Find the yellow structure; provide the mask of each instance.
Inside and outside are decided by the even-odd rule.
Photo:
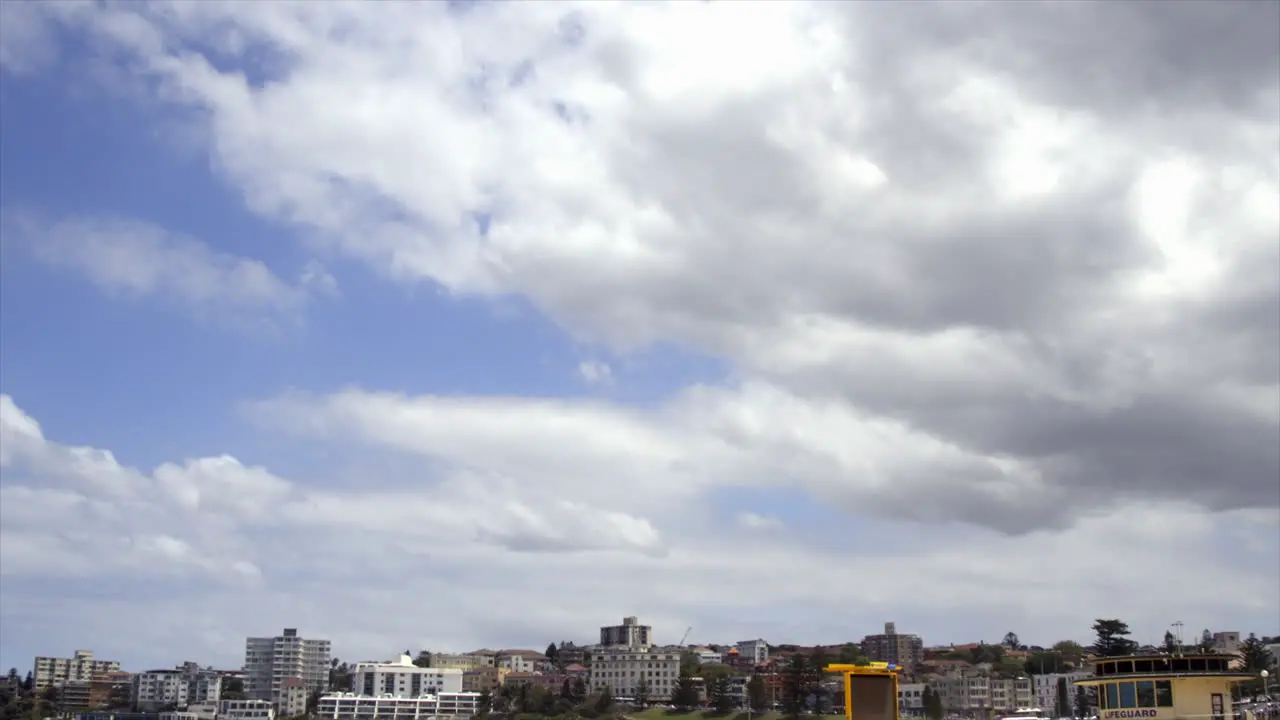
[[[902,669],[894,663],[874,662],[865,665],[837,664],[825,666],[824,671],[843,675],[845,718],[851,720],[879,720],[900,720],[898,697],[898,674]]]
[[[1103,658],[1094,662],[1093,677],[1074,683],[1079,686],[1096,688],[1100,720],[1231,720],[1234,716],[1232,709],[1232,685],[1250,679],[1252,675],[1231,670],[1229,666],[1232,656],[1215,654],[1162,654]]]

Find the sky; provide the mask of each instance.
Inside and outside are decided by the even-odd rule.
[[[231,668],[243,662],[243,639],[291,629],[331,640],[340,659],[594,640],[598,627],[637,614],[659,641],[811,643],[857,640],[891,621],[929,643],[1088,640],[1094,618],[1122,618],[1141,642],[1157,642],[1169,626],[1280,634],[1280,3],[1207,3],[582,3],[0,2],[0,667],[87,648],[136,670],[191,661]]]

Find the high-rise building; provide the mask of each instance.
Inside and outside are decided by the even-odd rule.
[[[249,698],[277,702],[285,681],[291,678],[300,680],[310,693],[328,691],[331,649],[329,640],[307,639],[299,637],[296,629],[286,628],[280,636],[272,637],[250,638],[246,639],[245,674],[245,691]]]
[[[923,643],[919,636],[912,634],[897,634],[895,623],[886,622],[883,634],[865,636],[861,645],[863,651],[869,659],[874,661],[895,663],[912,672],[923,662]]]
[[[77,650],[72,658],[36,657],[33,670],[34,689],[41,690],[68,682],[90,682],[97,673],[120,671],[119,661],[96,660],[93,652],[88,650]]]
[[[621,625],[611,626],[604,626],[600,628],[600,646],[611,647],[646,648],[652,644],[652,634],[651,627],[646,625],[640,625],[636,616],[624,617]]]

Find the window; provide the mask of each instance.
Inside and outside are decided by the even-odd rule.
[[[1131,682],[1118,683],[1119,693],[1120,707],[1126,709],[1137,707],[1136,700],[1135,684]]]
[[[1155,689],[1154,682],[1150,681],[1142,681],[1136,683],[1137,706],[1141,708],[1156,708]]]
[[[1171,685],[1171,681],[1156,681],[1155,685],[1156,703],[1157,707],[1173,707],[1173,701]]]
[[[1118,696],[1118,689],[1117,684],[1113,683],[1105,686],[1106,688],[1105,699],[1106,697],[1105,707],[1108,709],[1119,709],[1120,707]]]

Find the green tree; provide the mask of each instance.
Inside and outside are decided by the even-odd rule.
[[[1078,643],[1070,640],[1062,640],[1052,646],[1052,650],[1060,655],[1064,661],[1078,667],[1085,657],[1086,652],[1085,648]]]
[[[416,657],[414,658],[413,663],[416,667],[425,668],[431,667],[431,651],[423,649],[425,650],[420,650]]]
[[[1200,640],[1196,647],[1196,651],[1202,653],[1211,653],[1214,649],[1213,635],[1209,629],[1203,629]]]
[[[690,651],[683,651],[680,656],[680,667],[679,671],[681,675],[686,675],[693,676],[697,674],[701,664],[700,656],[696,652]]]
[[[587,692],[586,681],[581,677],[576,677],[573,681],[573,699],[580,701],[586,698]]]
[[[945,714],[944,704],[940,693],[936,692],[931,686],[926,686],[922,694],[922,708],[926,716],[931,720],[941,720]]]
[[[1127,624],[1117,619],[1097,619],[1092,627],[1095,634],[1095,642],[1092,649],[1098,655],[1104,657],[1115,657],[1133,654],[1138,650],[1138,644],[1129,638],[1130,632]]]
[[[553,665],[558,665],[558,659],[559,651],[557,645],[553,642],[548,645],[544,654]]]
[[[1076,718],[1085,718],[1089,716],[1090,705],[1088,693],[1084,687],[1077,687],[1074,706],[1075,713],[1074,714]]]
[[[1172,631],[1167,630],[1164,635],[1162,645],[1162,651],[1169,653],[1175,653],[1180,651],[1180,647],[1176,637]]]
[[[868,660],[860,645],[850,642],[841,646],[837,654],[837,661],[842,664],[852,664],[857,665],[862,664],[866,664]]]
[[[1018,635],[1010,630],[1004,637],[1002,642],[1003,646],[1011,650],[1020,650],[1021,644]]]
[[[224,679],[221,688],[221,699],[228,700],[243,700],[247,698],[246,694],[244,690],[243,681],[239,678],[232,677]]]
[[[820,682],[820,674],[811,663],[809,658],[802,654],[797,654],[792,656],[783,678],[785,712],[791,716],[799,716],[806,708],[806,702]]]
[[[708,687],[708,699],[714,711],[724,714],[730,713],[738,704],[732,694],[731,682],[726,674],[713,679]]]
[[[1241,645],[1240,654],[1244,671],[1257,674],[1264,670],[1270,670],[1274,664],[1274,659],[1266,646],[1254,633],[1250,633],[1248,637]]]
[[[686,711],[690,710],[697,706],[699,701],[699,694],[692,675],[682,672],[673,690],[670,702],[678,709]]]
[[[748,681],[746,685],[746,694],[749,707],[753,710],[759,712],[766,711],[767,697],[765,683],[763,678],[758,675],[753,675]]]
[[[489,687],[482,688],[477,699],[477,717],[487,717],[491,709],[493,700]]]
[[[651,689],[647,678],[642,676],[638,680],[635,687],[634,700],[636,705],[642,708],[647,707],[649,703],[651,694]]]
[[[1056,714],[1058,718],[1064,718],[1072,716],[1071,698],[1068,683],[1066,677],[1060,677],[1057,682],[1056,705]]]
[[[600,713],[606,713],[610,711],[613,706],[614,702],[610,686],[602,687],[599,695],[594,704],[594,710]]]

